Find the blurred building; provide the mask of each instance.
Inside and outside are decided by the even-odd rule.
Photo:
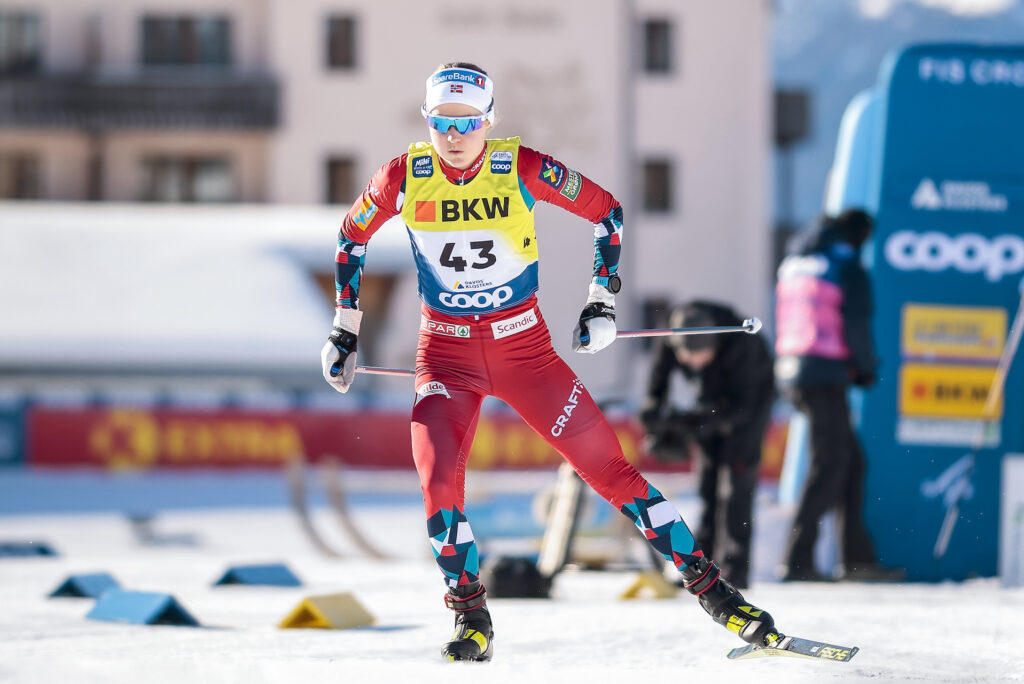
[[[771,280],[770,155],[772,143],[768,0],[719,0],[713,3],[685,3],[674,0],[516,0],[458,5],[405,0],[26,0],[0,7],[0,199],[82,202],[152,203],[132,211],[138,232],[152,228],[145,211],[164,212],[162,203],[337,204],[337,219],[377,167],[427,135],[419,112],[424,79],[438,63],[456,59],[476,62],[489,71],[497,86],[498,135],[521,135],[525,144],[551,154],[612,191],[626,207],[627,234],[621,273],[620,328],[652,324],[658,311],[683,298],[705,296],[731,302],[742,312],[768,319]],[[565,352],[586,291],[593,255],[590,228],[572,216],[542,204],[536,211],[541,249],[541,303],[560,352]],[[379,319],[365,358],[382,365],[411,365],[419,317],[409,249],[379,240],[369,245],[364,307]],[[621,342],[593,358],[573,355],[572,364],[597,393],[629,394],[643,361],[639,342]],[[323,267],[306,266],[329,294],[334,229],[323,231]],[[17,229],[18,203],[0,206],[0,229]],[[178,235],[179,245],[203,251],[203,229]],[[40,339],[63,322],[39,316]],[[61,224],[73,231],[76,211],[59,207]],[[408,268],[395,268],[387,251],[403,250]],[[204,215],[204,230],[218,231],[218,222]],[[313,349],[311,375],[319,374]]]

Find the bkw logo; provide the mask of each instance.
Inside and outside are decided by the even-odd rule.
[[[496,218],[507,218],[509,214],[509,197],[478,198],[457,200],[441,200],[440,205],[440,221],[445,222],[476,220],[492,220]],[[415,215],[416,220],[422,222],[435,222],[437,218],[435,201],[416,202]]]

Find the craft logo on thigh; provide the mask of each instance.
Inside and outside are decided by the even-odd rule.
[[[572,388],[563,408],[561,413],[557,418],[550,431],[553,437],[560,437],[572,416],[573,411],[577,408],[579,397],[583,391],[583,385],[578,379],[574,379]]]

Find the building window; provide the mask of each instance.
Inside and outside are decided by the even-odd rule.
[[[329,18],[327,24],[327,66],[331,69],[352,69],[356,67],[356,19],[351,16],[335,16]]]
[[[673,70],[672,57],[673,50],[672,40],[673,34],[671,21],[660,19],[652,19],[644,22],[643,29],[643,70],[648,73],[669,73]]]
[[[21,199],[30,200],[41,199],[41,178],[39,158],[33,155],[22,153],[8,153],[0,152],[0,199]]]
[[[665,212],[673,210],[673,165],[671,161],[662,159],[652,159],[643,162],[642,175],[642,206],[645,211],[654,212]]]
[[[142,63],[148,66],[225,66],[231,64],[230,43],[230,21],[225,17],[174,16],[145,16],[142,21]]]
[[[331,204],[350,204],[355,200],[359,190],[355,173],[356,162],[352,157],[339,156],[329,158],[327,162],[325,201]]]
[[[142,176],[143,182],[141,197],[142,201],[171,202],[230,202],[236,199],[235,183],[230,162],[224,157],[155,156],[142,159]]]
[[[9,12],[0,12],[0,73],[5,75],[36,72],[40,67],[42,47],[41,31],[39,17],[33,14]]]

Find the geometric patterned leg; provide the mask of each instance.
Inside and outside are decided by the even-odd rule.
[[[427,520],[427,530],[435,560],[445,576],[447,585],[453,589],[477,581],[480,574],[478,552],[474,537],[467,519],[456,506],[450,510],[440,509]]]
[[[665,559],[670,561],[680,570],[704,556],[703,552],[698,548],[693,536],[673,504],[664,498],[656,488],[648,483],[647,488],[647,496],[643,498],[634,497],[633,503],[624,504],[619,511],[630,518],[651,544]]]

